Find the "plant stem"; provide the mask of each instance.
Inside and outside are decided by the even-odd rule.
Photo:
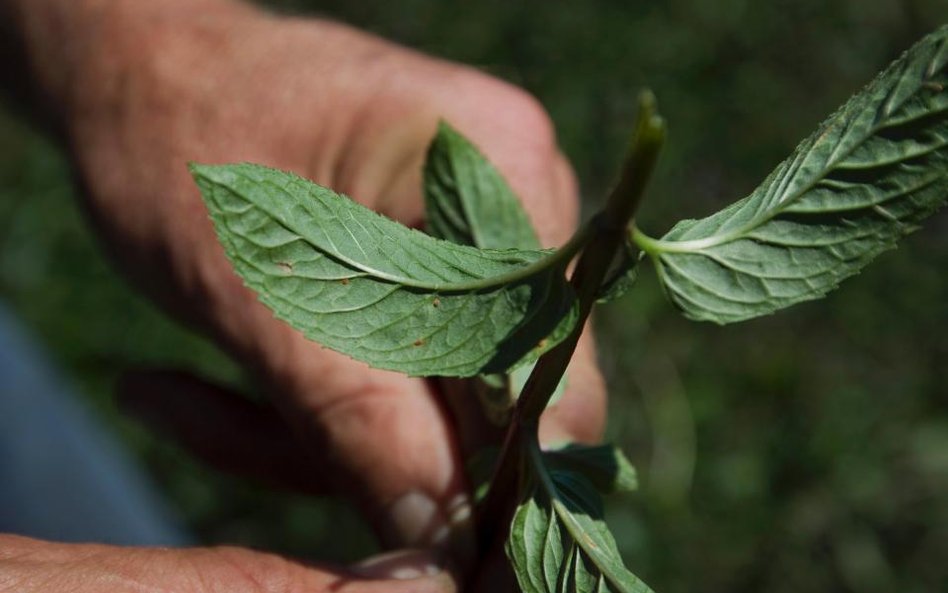
[[[475,280],[438,285],[424,284],[418,286],[431,288],[440,292],[466,292],[485,289],[510,284],[528,278],[544,271],[560,265],[565,267],[581,250],[589,240],[590,235],[594,230],[591,224],[587,224],[580,227],[565,244],[530,264],[503,274]],[[413,284],[402,281],[402,285],[409,286]]]
[[[604,280],[616,255],[623,249],[628,227],[641,201],[644,190],[665,136],[664,122],[656,113],[654,96],[648,91],[640,96],[637,127],[619,181],[611,193],[604,207],[588,225],[593,231],[579,258],[570,280],[578,300],[579,316],[576,326],[568,337],[539,359],[517,401],[488,493],[481,510],[478,536],[483,553],[490,549],[502,525],[508,525],[517,500],[524,459],[524,444],[536,439],[540,416],[546,407],[569,363]]]

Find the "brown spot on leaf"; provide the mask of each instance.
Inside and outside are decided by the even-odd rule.
[[[543,349],[547,346],[548,342],[548,339],[544,338],[545,339],[541,339],[537,345],[538,350],[539,349]]]
[[[277,266],[279,267],[281,271],[287,274],[292,273],[293,269],[292,263],[288,262],[277,262]]]
[[[340,280],[340,284],[344,285],[344,286],[349,284],[350,282],[348,278],[343,278]]]
[[[437,308],[438,307],[439,307],[441,303],[440,299],[436,297],[432,302],[432,305]]]
[[[582,536],[587,546],[592,549],[598,551],[599,547],[593,539],[589,535],[584,533]]]
[[[423,339],[419,338],[412,344],[416,347],[422,346],[425,344],[425,340]]]
[[[826,127],[822,132],[814,143],[814,145],[823,143],[829,135],[835,131],[839,127],[840,121],[838,118],[826,126]]]

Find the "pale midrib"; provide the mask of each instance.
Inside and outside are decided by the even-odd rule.
[[[591,231],[590,225],[582,226],[568,243],[559,249],[547,253],[538,259],[526,265],[514,268],[507,272],[484,278],[476,278],[468,281],[443,283],[422,281],[401,275],[396,275],[374,268],[336,251],[328,250],[305,238],[290,224],[275,215],[266,205],[251,201],[226,184],[204,177],[206,182],[222,188],[239,196],[250,204],[264,211],[274,220],[295,233],[319,252],[329,256],[354,269],[367,274],[377,279],[394,283],[406,287],[441,292],[467,292],[497,288],[531,278],[568,261],[579,251]],[[530,253],[520,249],[520,253]],[[456,244],[446,242],[457,248]],[[535,253],[544,253],[538,249]],[[432,254],[440,258],[436,252]]]

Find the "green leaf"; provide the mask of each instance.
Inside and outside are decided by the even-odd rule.
[[[442,121],[428,151],[425,169],[426,231],[434,237],[485,249],[539,249],[540,245],[532,225],[520,201],[502,176],[476,146],[446,122]],[[508,375],[485,380],[475,387],[489,420],[498,425],[505,425],[513,406],[535,365],[531,361],[537,357],[532,351],[526,359],[518,362]],[[567,319],[551,333],[548,340],[558,344],[572,330],[573,324]],[[565,389],[565,375],[550,400],[550,405],[559,400]]]
[[[596,302],[601,305],[615,300],[621,297],[634,285],[638,275],[637,265],[640,258],[631,242],[627,241],[618,263],[600,288],[599,294]]]
[[[545,350],[555,344],[554,330],[576,316],[575,297],[563,278],[562,265],[551,252],[534,250],[483,250],[441,241],[398,224],[346,198],[292,174],[250,164],[214,166],[192,165],[192,172],[202,192],[222,244],[238,273],[275,315],[323,345],[378,367],[415,375],[465,376],[504,371],[529,353]]]
[[[491,249],[539,249],[540,245],[529,219],[520,202],[503,177],[473,144],[447,123],[439,122],[437,134],[429,148],[424,170],[427,228],[431,235],[459,244]]]
[[[650,593],[651,589],[625,568],[615,542],[604,521],[602,500],[593,483],[582,473],[568,469],[546,468],[537,449],[531,453],[533,481],[525,499],[516,509],[507,544],[507,550],[520,586],[525,593],[558,593],[564,591],[580,593]]]
[[[636,470],[621,450],[616,446],[607,444],[594,446],[575,444],[569,444],[560,448],[544,451],[543,455],[546,465],[551,468],[578,472],[591,482],[602,493],[632,492],[638,488],[638,480]]]
[[[724,324],[764,315],[799,302],[819,298],[856,273],[880,253],[894,247],[899,238],[915,229],[917,224],[945,203],[948,193],[948,28],[944,26],[919,42],[826,121],[748,197],[707,218],[680,222],[662,240],[654,240],[636,231],[636,242],[650,255],[667,292],[689,318]]]

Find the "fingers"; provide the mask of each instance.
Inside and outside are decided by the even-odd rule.
[[[317,345],[294,333],[287,374],[274,377],[277,392],[275,398],[309,450],[316,452],[326,461],[327,471],[335,492],[357,502],[387,547],[436,547],[446,550],[462,566],[473,558],[474,544],[467,484],[451,421],[428,382],[391,372],[379,371]]]
[[[312,494],[336,493],[358,502],[388,547],[431,546],[448,549],[460,564],[474,552],[469,522],[470,510],[464,479],[439,405],[423,381],[372,371],[340,356],[307,388],[295,383],[280,394],[280,401],[292,401],[294,424],[291,428],[275,408],[252,401],[186,373],[169,371],[141,371],[127,374],[118,388],[122,408],[159,433],[170,437],[199,458],[219,469]],[[296,368],[306,376],[321,369],[313,362],[337,355],[306,343],[307,364]],[[335,367],[340,363],[349,369],[345,373]]]
[[[429,552],[408,551],[378,559],[371,559],[351,568],[309,565],[273,555],[235,548],[168,549],[164,548],[125,548],[97,545],[58,544],[20,537],[0,535],[0,591],[23,593],[131,593],[143,591],[173,591],[177,593],[425,593],[456,593],[456,583]]]
[[[119,406],[126,412],[160,435],[169,437],[202,461],[225,472],[261,480],[297,491],[313,494],[326,494],[330,486],[318,469],[320,461],[306,451],[273,406],[258,403],[185,372],[166,371],[139,371],[127,373],[118,386]]]

